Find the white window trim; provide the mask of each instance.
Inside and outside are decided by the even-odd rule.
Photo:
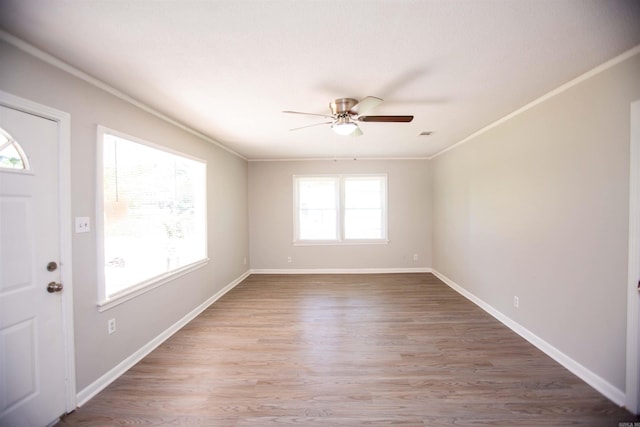
[[[203,267],[209,262],[209,257],[193,263],[141,282],[113,295],[108,299],[103,297],[97,304],[99,312],[105,311],[132,299],[138,296],[146,293],[156,288],[172,281],[191,272],[199,269]],[[102,271],[102,277],[104,277],[104,265],[98,266]],[[101,282],[104,290],[104,278]]]
[[[391,242],[387,239],[379,239],[361,240],[351,239],[349,240],[338,240],[334,241],[318,240],[303,240],[293,241],[291,245],[295,246],[352,246],[375,245],[385,245]]]
[[[384,173],[364,173],[362,174],[315,174],[293,175],[292,179],[293,197],[293,246],[331,246],[335,245],[339,246],[356,245],[383,245],[389,243],[388,236],[388,174]],[[338,215],[337,220],[338,238],[334,240],[315,240],[299,239],[299,219],[298,180],[302,178],[330,178],[339,179],[338,192]],[[344,206],[345,197],[344,190],[344,181],[348,178],[366,178],[369,177],[379,177],[383,178],[384,187],[382,220],[383,234],[384,237],[380,239],[344,239],[345,232],[343,222],[345,209]]]
[[[178,278],[207,265],[210,260],[208,256],[208,238],[204,242],[205,257],[192,263],[151,278],[127,288],[107,298],[106,291],[104,263],[104,199],[103,194],[104,190],[103,173],[103,139],[105,134],[112,135],[159,150],[204,163],[206,178],[207,161],[157,144],[99,125],[97,129],[96,194],[96,214],[95,218],[97,253],[98,312],[103,312],[163,285],[171,282]],[[204,229],[205,235],[208,235],[207,231],[208,221],[205,220]],[[205,218],[207,218],[206,210],[207,206],[205,202]],[[206,179],[204,189],[207,195]]]

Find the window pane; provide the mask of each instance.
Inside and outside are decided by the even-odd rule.
[[[336,210],[319,210],[321,209],[311,210],[308,209],[304,210],[300,210],[299,221],[299,238],[303,240],[333,240],[337,239],[337,227],[336,220],[337,214]]]
[[[121,290],[178,268],[206,258],[205,195],[206,167],[204,163],[186,158],[111,135],[105,134],[103,143],[105,224],[104,228],[105,286],[107,297]]]
[[[24,153],[19,145],[7,132],[0,128],[0,168],[17,169],[29,169],[25,154]]]
[[[0,151],[0,167],[14,169],[25,169],[23,160],[19,153],[14,144],[10,144]]]
[[[335,179],[329,178],[320,178],[312,180],[306,179],[299,180],[299,205],[301,209],[316,209],[320,208],[331,209],[336,209],[336,183]]]
[[[379,239],[383,238],[382,217],[382,213],[380,209],[359,209],[355,210],[345,210],[345,239]]]
[[[381,208],[382,204],[382,183],[380,178],[371,178],[367,179],[361,178],[349,178],[345,180],[345,206],[347,209],[352,208]]]
[[[379,239],[384,238],[383,216],[384,192],[384,177],[351,177],[345,178],[345,198],[344,227],[345,239]]]
[[[338,216],[337,204],[338,186],[339,180],[333,177],[314,177],[312,178],[301,178],[297,180],[298,220],[298,239],[303,240],[334,240],[338,239],[337,222],[337,214]]]

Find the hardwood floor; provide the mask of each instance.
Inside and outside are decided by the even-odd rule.
[[[375,275],[254,275],[249,277],[84,406],[63,419],[58,426],[155,425],[258,426],[292,424],[318,426],[383,425],[424,426],[618,426],[620,422],[639,421],[606,399],[592,388],[430,274]]]

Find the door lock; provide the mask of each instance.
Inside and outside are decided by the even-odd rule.
[[[47,287],[47,291],[50,293],[62,292],[63,286],[61,283],[51,282],[50,282]]]

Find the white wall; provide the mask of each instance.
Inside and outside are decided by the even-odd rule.
[[[640,98],[640,54],[631,58],[556,95],[433,160],[433,265],[434,269],[542,339],[623,393],[625,389],[626,305],[629,171],[629,110],[631,102]],[[521,308],[514,308],[513,296],[519,296]]]
[[[246,161],[150,114],[75,77],[49,65],[5,43],[0,41],[0,90],[70,113],[71,117],[71,142],[72,216],[89,216],[95,225],[96,128],[98,124],[204,159],[208,162],[208,242],[210,261],[207,266],[102,313],[97,310],[96,257],[96,233],[72,234],[77,390],[80,392],[118,364],[133,354],[184,316],[249,269],[243,262],[248,255],[247,168]],[[117,320],[117,333],[107,335],[107,321],[110,317]]]
[[[430,190],[430,174],[427,160],[320,160],[306,161],[249,162],[249,191],[251,250],[251,265],[253,270],[268,270],[291,269],[307,270],[420,269],[425,269],[431,266]],[[388,173],[388,244],[334,246],[293,246],[293,175],[316,174],[344,174]],[[418,261],[413,261],[413,254],[418,254]],[[292,263],[287,262],[288,256],[292,256]]]

